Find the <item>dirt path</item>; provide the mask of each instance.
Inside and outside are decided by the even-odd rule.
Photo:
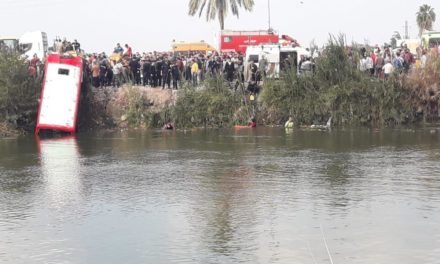
[[[153,104],[153,106],[152,106],[154,110],[158,110],[166,106],[174,104],[177,98],[177,95],[178,91],[176,90],[158,88],[154,88],[139,86],[134,86],[132,87],[141,90]]]

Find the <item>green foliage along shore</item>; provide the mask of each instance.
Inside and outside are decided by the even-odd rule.
[[[2,124],[3,130],[7,127],[22,130],[31,130],[34,128],[39,96],[41,88],[41,81],[29,76],[28,67],[28,63],[23,59],[19,58],[18,54],[10,53],[0,52],[0,123]]]
[[[370,76],[358,70],[355,59],[348,57],[343,40],[331,39],[323,52],[322,56],[317,60],[315,74],[302,76],[297,75],[295,71],[285,73],[280,80],[268,80],[263,88],[262,97],[263,106],[269,117],[270,122],[279,124],[290,116],[294,118],[297,124],[306,124],[323,123],[332,115],[335,124],[342,125],[350,125],[385,126],[401,124],[412,120],[412,112],[408,105],[403,103],[408,96],[406,90],[402,87],[399,76],[394,75],[387,82]]]
[[[176,127],[184,127],[188,128],[195,127],[226,127],[234,125],[237,122],[244,122],[245,117],[238,115],[242,106],[242,98],[243,94],[240,92],[233,92],[225,83],[222,77],[215,78],[209,77],[204,84],[204,89],[199,89],[189,86],[185,87],[180,93],[175,105],[168,110],[170,114],[167,116],[169,120],[174,121]]]

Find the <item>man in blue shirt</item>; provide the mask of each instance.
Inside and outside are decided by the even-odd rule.
[[[114,49],[114,53],[118,53],[122,54],[124,51],[125,50],[121,47],[120,43],[117,43],[117,45]]]

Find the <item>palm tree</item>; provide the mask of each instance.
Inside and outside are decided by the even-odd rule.
[[[189,15],[193,16],[198,13],[200,18],[206,6],[206,21],[213,20],[217,17],[220,23],[221,30],[225,29],[224,28],[224,20],[228,13],[230,7],[233,15],[239,17],[239,8],[243,8],[247,11],[251,11],[254,5],[254,0],[190,0],[189,5]]]
[[[417,15],[417,22],[419,29],[419,36],[420,34],[420,37],[424,30],[432,30],[433,23],[434,23],[436,19],[436,15],[433,8],[430,6],[425,4],[425,5],[420,6],[419,10],[420,11],[416,13]]]

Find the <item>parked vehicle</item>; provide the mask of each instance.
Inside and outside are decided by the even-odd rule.
[[[222,30],[220,38],[220,52],[237,52],[242,54],[246,53],[247,48],[251,46],[257,46],[265,44],[279,44],[283,46],[289,46],[298,47],[300,46],[297,40],[287,35],[283,35],[279,36],[275,31],[269,30],[240,31]]]
[[[13,52],[18,52],[19,45],[18,38],[17,38],[13,36],[1,36],[0,39],[0,51],[5,52],[10,52],[15,51]]]
[[[440,46],[440,31],[429,31],[421,35],[422,41],[422,43],[423,47],[427,49]]]
[[[310,52],[305,49],[300,47],[284,46],[272,44],[271,45],[267,45],[251,46],[247,48],[246,53],[246,63],[249,65],[250,62],[254,62],[258,65],[261,59],[265,58],[267,61],[267,65],[266,76],[272,78],[279,78],[280,72],[288,68],[295,67],[299,71],[298,66],[302,55],[306,57],[310,57]]]
[[[0,51],[17,52],[25,58],[30,60],[35,53],[42,60],[47,54],[48,50],[48,46],[47,33],[40,31],[34,31],[32,32],[26,32],[19,38],[11,36],[0,37]]]
[[[19,49],[21,53],[25,58],[30,59],[35,53],[41,59],[46,57],[48,50],[48,41],[46,33],[41,31],[34,31],[32,32],[27,32],[22,35],[19,39]]]
[[[205,42],[201,41],[202,42],[173,42],[172,47],[173,52],[177,54],[187,54],[193,52],[199,52],[205,54],[209,52],[211,52],[216,51],[214,47],[213,47],[209,44]]]

